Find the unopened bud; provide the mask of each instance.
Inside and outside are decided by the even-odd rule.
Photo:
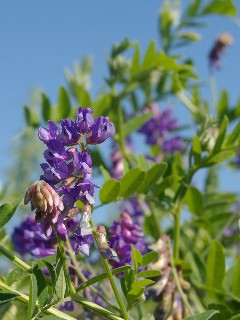
[[[112,249],[109,246],[106,239],[106,230],[104,226],[100,225],[97,228],[97,240],[98,250],[102,256],[106,259],[114,259],[118,257],[116,252]]]

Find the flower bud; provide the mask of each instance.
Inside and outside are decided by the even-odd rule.
[[[106,230],[104,226],[100,225],[97,228],[97,240],[98,250],[103,257],[103,258],[108,259],[113,259],[118,257],[116,252],[112,249],[109,246],[106,239]]]

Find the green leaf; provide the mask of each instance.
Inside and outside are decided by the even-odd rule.
[[[211,310],[217,310],[221,313],[217,315],[216,319],[219,320],[224,320],[229,319],[231,318],[231,314],[228,309],[224,306],[220,304],[212,303],[208,305],[208,309]],[[215,320],[215,317],[214,318]]]
[[[225,115],[223,119],[223,120],[219,129],[219,133],[217,138],[216,141],[215,145],[212,152],[213,154],[219,152],[217,151],[221,150],[222,145],[226,134],[227,127],[229,122],[227,117]]]
[[[159,277],[161,275],[161,271],[157,270],[144,270],[146,271],[141,271],[138,273],[137,274],[137,278],[146,278]]]
[[[42,317],[38,319],[41,320],[64,320],[64,318],[61,318],[57,316],[51,315],[45,315]]]
[[[212,0],[211,2],[206,5],[203,9],[202,13],[205,14],[216,14],[231,15],[235,15],[237,14],[237,10],[235,6],[232,1],[233,0]]]
[[[103,185],[100,190],[99,196],[102,203],[109,203],[115,201],[118,196],[120,192],[121,186],[120,182],[114,179],[109,179],[111,180],[107,180]]]
[[[226,113],[227,115],[228,105],[228,94],[226,90],[222,90],[220,98],[217,104],[217,110],[218,118],[221,120]]]
[[[0,208],[0,228],[1,228],[12,218],[19,206],[22,200],[17,200],[15,201],[6,203],[1,205]]]
[[[149,45],[145,55],[143,61],[141,69],[144,70],[151,68],[153,65],[154,67],[155,53],[155,42],[156,41],[152,40]]]
[[[134,269],[136,273],[138,269],[141,265],[142,267],[142,256],[141,252],[132,245],[131,245],[132,261],[134,268]]]
[[[240,257],[238,256],[235,264],[233,270],[233,279],[232,292],[237,296],[239,296],[240,294]]]
[[[176,39],[184,39],[190,41],[200,41],[201,37],[198,33],[192,32],[183,32],[185,33],[180,33],[176,34]]]
[[[136,158],[137,162],[137,166],[142,170],[147,171],[148,167],[145,156],[144,156],[141,154],[139,154],[139,156],[138,154]]]
[[[56,270],[56,276],[55,291],[57,295],[61,301],[64,299],[67,288],[67,286],[64,271],[62,262],[60,257],[59,250],[58,248],[57,255],[57,260],[56,267],[55,272]]]
[[[151,251],[149,252],[144,255],[143,254],[142,261],[142,266],[145,266],[150,263],[154,261],[159,257],[159,253],[155,251]]]
[[[210,310],[202,313],[199,313],[188,317],[184,320],[208,320],[212,319],[215,315],[221,313],[217,310]]]
[[[188,206],[190,212],[198,215],[202,213],[203,205],[203,198],[201,192],[196,188],[192,186],[190,186],[187,191],[186,194],[185,198],[185,202]]]
[[[140,67],[140,48],[139,43],[136,43],[135,48],[134,54],[131,62],[130,72],[131,76],[138,72]]]
[[[225,258],[222,247],[221,243],[217,241],[213,241],[211,245],[207,260],[206,273],[207,271],[207,283],[209,287],[212,287],[221,289],[222,287],[222,282],[224,278],[225,272]]]
[[[231,145],[236,142],[239,136],[240,132],[240,122],[238,122],[238,123],[232,132],[227,138],[226,145],[227,146]]]
[[[110,179],[111,179],[111,177],[109,173],[104,167],[103,165],[100,165],[99,169],[103,176],[106,181]]]
[[[7,276],[6,280],[9,285],[10,285],[15,282],[28,276],[29,276],[29,273],[21,268],[19,267],[16,268],[11,271],[10,272]]]
[[[140,287],[135,287],[133,288],[128,292],[126,297],[129,304],[130,303],[131,303],[139,298],[144,292],[144,288]]]
[[[205,282],[205,266],[197,253],[193,251],[188,251],[186,255],[186,259],[189,263],[191,267],[192,272],[191,274],[191,278],[193,282],[201,283]]]
[[[77,93],[78,102],[82,107],[86,107],[91,106],[91,98],[89,92],[82,87],[79,87]]]
[[[15,299],[18,295],[18,294],[10,292],[0,291],[0,306],[1,306]]]
[[[145,280],[140,280],[135,282],[132,284],[132,288],[138,287],[142,287],[142,288],[150,285],[155,283],[155,282],[149,279],[143,279]]]
[[[27,320],[31,320],[33,312],[34,312],[35,307],[37,300],[37,291],[38,293],[37,280],[35,274],[31,274],[30,277],[31,278],[30,285],[29,301],[28,305],[27,314]]]
[[[71,111],[71,105],[68,93],[64,87],[60,87],[59,89],[58,102],[57,112],[59,116],[60,119],[64,119],[68,117]]]
[[[235,156],[235,153],[234,152],[230,150],[225,150],[227,151],[222,151],[210,158],[208,162],[207,161],[207,165],[212,165],[213,163],[216,164],[221,163],[228,160],[234,156]]]
[[[144,181],[140,187],[137,191],[139,193],[145,193],[152,189],[158,181],[164,174],[167,168],[167,163],[161,163],[154,165],[151,169],[147,171]]]
[[[40,122],[37,115],[30,107],[26,106],[24,106],[24,110],[25,118],[26,122],[29,127],[35,128],[39,127],[40,123]]]
[[[84,298],[79,296],[80,295],[74,294],[72,296],[72,300],[73,300],[80,304],[88,309],[89,309],[99,314],[104,316],[108,319],[118,320],[122,320],[124,319],[116,316],[108,310]]]
[[[140,114],[133,117],[125,123],[124,124],[122,130],[123,138],[126,138],[128,135],[137,130],[147,121],[151,118],[152,118],[153,114],[152,112],[147,112],[149,113]]]
[[[41,270],[38,265],[36,265],[33,267],[32,274],[36,277],[37,287],[37,299],[41,308],[42,308],[46,305],[48,298],[48,289],[47,284],[45,280],[44,276]]]
[[[172,175],[165,178],[164,179],[161,183],[155,186],[154,191],[154,196],[158,196],[162,193],[167,189],[173,186],[175,183],[179,181],[179,177],[175,175]]]
[[[126,197],[130,196],[134,191],[135,193],[143,181],[145,176],[145,172],[138,168],[134,168],[127,172],[125,176],[121,179],[120,184],[121,182],[121,187],[120,196],[122,197]]]
[[[80,285],[77,289],[77,293],[78,292],[91,285],[101,281],[109,277],[107,273],[102,273],[104,274],[101,274],[91,278],[91,279],[86,281]],[[132,268],[131,267],[130,265],[127,265],[111,270],[111,273],[114,275],[116,275]]]
[[[41,100],[42,116],[43,118],[46,122],[51,119],[51,105],[49,100],[47,96],[43,93],[41,93]]]
[[[198,136],[196,134],[193,138],[192,148],[192,152],[194,159],[194,164],[197,165],[201,162],[201,156],[202,150],[200,141]]]

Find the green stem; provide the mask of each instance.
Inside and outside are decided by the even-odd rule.
[[[111,286],[114,292],[116,298],[118,302],[120,308],[122,312],[122,315],[125,320],[129,320],[129,317],[126,309],[121,297],[119,293],[113,277],[110,269],[108,263],[108,261],[102,257],[101,258],[102,262],[108,275]]]
[[[122,299],[116,285],[112,274],[108,264],[108,261],[101,256],[101,259],[107,274],[112,288],[118,303],[122,313],[123,318],[126,320],[130,320],[126,309]],[[97,245],[97,238],[96,229],[92,219],[91,217],[90,223],[93,230],[93,235],[96,243]]]
[[[2,246],[0,244],[0,253],[7,257],[10,260],[15,264],[29,273],[33,272],[32,271],[32,270],[31,266],[30,266],[22,260],[16,256],[12,253],[10,252]]]
[[[215,110],[217,98],[217,92],[216,81],[213,70],[211,68],[210,70],[210,75],[209,77],[210,85],[212,100],[212,105],[211,109],[214,113]]]
[[[181,91],[180,91],[176,94],[181,102],[194,114],[196,114],[198,111],[198,109],[196,105],[194,105],[194,104],[186,95],[183,90]]]
[[[73,251],[71,244],[68,238],[66,242],[66,243],[68,250],[68,252],[73,263],[75,271],[76,271],[80,279],[85,282],[87,279],[82,272],[79,267],[78,264],[75,254]],[[99,297],[110,307],[119,312],[121,312],[121,310],[114,305],[110,302],[109,302],[107,298],[96,290],[93,286],[89,286],[89,287],[93,293]]]
[[[170,256],[171,269],[176,283],[176,286],[184,304],[186,308],[191,313],[189,314],[193,314],[194,313],[191,306],[190,305],[186,295],[183,291],[180,283],[177,271],[175,266],[174,259],[172,252],[170,241],[169,240],[168,244]]]
[[[26,295],[10,287],[6,284],[0,280],[0,289],[17,294],[18,296],[15,298],[22,302],[26,304],[30,303],[29,302],[29,296]],[[44,312],[47,314],[54,315],[66,320],[76,320],[76,319],[52,307],[51,307]],[[37,302],[36,304],[36,308],[40,308],[39,304]]]
[[[75,289],[72,283],[70,278],[69,271],[67,264],[67,261],[63,245],[62,241],[59,237],[56,231],[57,230],[54,230],[57,238],[58,243],[58,247],[61,258],[62,263],[66,281],[70,292],[70,294],[75,294]]]

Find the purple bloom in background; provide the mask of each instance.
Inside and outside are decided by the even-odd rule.
[[[121,206],[121,210],[129,214],[133,222],[141,226],[143,225],[144,217],[144,209],[148,210],[148,206],[146,202],[143,202],[140,204],[139,200],[131,199],[133,200],[128,200],[123,202]]]
[[[121,151],[116,143],[114,143],[113,148],[114,150],[112,154],[110,159],[112,163],[111,176],[113,178],[118,180],[122,178],[124,170],[124,159],[123,155]],[[130,138],[130,136],[128,136],[125,140],[125,149],[130,152],[133,152],[133,147],[132,142]]]
[[[91,134],[86,140],[88,144],[99,144],[105,141],[106,139],[115,135],[115,128],[113,124],[113,123],[110,122],[108,117],[99,116],[99,117],[95,119],[94,123],[91,129]]]
[[[14,250],[21,254],[24,258],[30,254],[38,258],[55,254],[56,252],[56,237],[52,236],[48,238],[45,236],[44,231],[43,225],[39,223],[35,223],[35,220],[33,216],[27,216],[22,222],[19,226],[14,229],[12,236],[12,241],[14,248]]]
[[[119,258],[119,262],[113,260],[109,260],[113,267],[118,267],[127,264],[131,263],[131,244],[143,254],[147,252],[147,248],[143,234],[140,225],[134,224],[130,216],[126,212],[122,212],[120,216],[121,216],[121,221],[114,221],[113,224],[109,230],[110,235],[109,242],[110,247],[115,250]]]
[[[180,152],[184,150],[185,146],[183,139],[179,136],[177,136],[167,140],[163,141],[162,146],[162,151],[166,152],[171,154],[175,152]]]
[[[178,125],[176,120],[177,119],[173,118],[172,112],[173,113],[171,109],[168,109],[164,111],[160,112],[156,106],[155,105],[148,107],[145,112],[153,111],[154,115],[154,116],[145,123],[139,130],[139,132],[145,134],[147,139],[146,140],[147,143],[151,145],[161,143],[166,134],[170,133],[178,128]]]
[[[25,258],[30,255],[40,258],[51,255],[55,254],[57,249],[57,240],[54,234],[48,237],[45,234],[44,227],[41,223],[36,223],[33,216],[29,216],[24,218],[20,225],[14,229],[11,237],[14,248],[14,250],[21,254]],[[79,220],[75,217],[65,222],[65,225],[62,220],[60,223],[64,225],[58,228],[64,228],[64,236],[67,231],[70,233],[79,224]],[[70,234],[70,240],[72,240],[72,236]],[[58,232],[62,232],[60,229]]]
[[[217,39],[209,54],[209,59],[210,67],[214,67],[219,68],[221,67],[221,59],[220,61],[221,56],[225,49],[233,43],[233,39],[231,35],[227,33],[222,33]]]

